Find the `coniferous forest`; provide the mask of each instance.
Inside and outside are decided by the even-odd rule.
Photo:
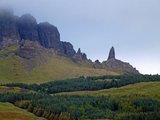
[[[135,76],[129,75],[124,75],[120,76],[112,76],[90,77],[81,77],[69,80],[62,80],[56,81],[40,84],[29,84],[31,85],[19,83],[7,84],[1,85],[8,87],[18,87],[22,89],[26,89],[31,92],[24,93],[18,92],[14,93],[6,92],[0,94],[0,102],[9,102],[19,107],[27,110],[33,113],[38,116],[46,118],[49,120],[74,120],[97,119],[105,119],[126,120],[156,120],[160,119],[160,101],[159,96],[155,97],[142,95],[137,93],[138,94],[116,96],[108,95],[100,95],[102,94],[96,95],[91,94],[81,95],[76,95],[68,94],[66,93],[77,91],[75,92],[86,91],[93,91],[116,88],[120,88],[124,86],[134,84],[151,82],[155,83],[160,81],[160,75],[139,75]]]

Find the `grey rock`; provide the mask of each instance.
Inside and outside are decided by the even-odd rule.
[[[42,47],[38,41],[23,40],[25,41],[21,41],[21,43],[19,43],[19,48],[16,52],[16,56],[17,55],[23,58],[27,59],[31,59],[36,57],[40,58],[38,57],[42,58],[43,56],[45,57],[47,55],[49,55],[51,50],[43,47],[43,45]]]
[[[15,54],[21,57],[26,59],[30,59],[34,58],[38,55],[37,52],[40,47],[36,47],[39,45],[37,44],[39,43],[28,40],[24,40],[26,41],[22,40],[21,42],[19,42],[20,47],[19,48],[16,52]]]
[[[71,44],[66,42],[61,42],[60,39],[60,35],[58,30],[57,27],[54,26],[47,22],[42,23],[38,24],[35,18],[29,14],[22,15],[21,17],[18,17],[13,14],[13,11],[8,10],[4,9],[6,10],[0,10],[0,49],[2,49],[6,46],[10,45],[13,43],[17,42],[21,45],[22,45],[22,41],[26,40],[37,41],[44,47],[47,48],[51,48],[55,50],[57,54],[61,55],[65,55],[69,57],[73,57],[75,54],[76,53]]]
[[[97,64],[98,64],[102,63],[98,60],[95,60],[96,65]]]
[[[68,42],[62,42],[63,47],[64,51],[64,54],[71,58],[77,53],[75,51],[72,44]]]
[[[60,40],[60,35],[58,29],[54,26],[48,23],[49,22],[43,22],[45,23],[40,23],[38,26],[39,40],[40,44],[45,47],[48,48],[54,48],[58,53],[62,53],[64,52],[63,47],[63,45],[61,41]]]
[[[105,68],[117,71],[122,73],[131,74],[139,74],[139,71],[131,65],[128,63],[115,59],[110,59],[102,63],[105,67]]]
[[[77,54],[82,54],[80,47],[77,52]]]
[[[130,64],[117,59],[116,59],[115,55],[115,51],[113,46],[110,50],[108,58],[108,60],[103,62],[102,65],[103,66],[105,66],[103,67],[109,69],[123,73],[130,74],[139,74],[139,71],[131,65]]]
[[[19,18],[13,15],[13,11],[4,9],[0,9],[0,44],[3,40],[4,43],[4,40],[9,39],[15,40],[19,40],[20,39],[17,25],[17,19]]]
[[[111,59],[115,59],[115,51],[113,46],[110,50],[108,58],[108,60]]]
[[[35,57],[37,55],[34,49],[26,48],[21,48],[21,50],[17,51],[16,54],[17,55],[23,58],[27,59],[31,59]]]
[[[88,60],[87,57],[88,56],[84,53],[82,53],[80,47],[77,52],[73,57],[73,59],[80,61],[84,60]]]
[[[22,39],[27,40],[38,41],[39,39],[39,37],[37,29],[37,23],[35,18],[29,14],[24,14],[26,15],[22,15],[18,20],[18,28],[21,40]]]
[[[84,53],[82,53],[82,60],[87,60],[87,55]]]

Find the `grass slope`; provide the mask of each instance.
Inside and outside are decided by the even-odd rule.
[[[34,91],[29,90],[17,87],[10,87],[4,86],[0,86],[0,93],[34,93]]]
[[[155,98],[160,100],[160,82],[143,82],[141,83],[140,83],[129,85],[122,87],[118,88],[114,88],[102,90],[94,91],[86,91],[70,92],[60,93],[60,95],[64,94],[71,95],[94,95],[99,96],[103,95],[104,96],[119,97],[136,95],[137,96],[143,96]]]
[[[85,65],[79,65],[75,63],[71,60],[65,57],[54,55],[48,58],[46,56],[46,62],[39,57],[38,57],[33,61],[31,61],[27,60],[15,55],[14,52],[15,50],[19,48],[17,46],[14,46],[10,47],[6,48],[8,49],[0,50],[0,83],[15,83],[19,82],[28,83],[41,83],[53,80],[60,80],[64,79],[77,77],[82,76],[91,76],[110,75],[118,75],[116,74],[118,73],[107,70],[101,69],[96,69],[89,67]],[[33,65],[34,67],[33,68],[28,70],[25,68],[29,63],[31,67]],[[39,64],[35,66],[34,63],[38,63],[40,62],[44,62],[44,64]]]
[[[0,120],[42,120],[42,118],[39,118],[34,115],[33,114],[28,112],[25,110],[18,108],[13,105],[9,103],[0,103]]]

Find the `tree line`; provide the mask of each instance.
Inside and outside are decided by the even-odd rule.
[[[63,119],[68,120],[73,120],[96,119],[103,119],[128,120],[159,120],[160,118],[159,113],[160,115],[160,101],[146,96],[138,96],[134,97],[124,96],[118,98],[102,96],[89,96],[67,95],[49,95],[55,93],[72,91],[91,90],[97,90],[110,88],[115,87],[119,87],[131,84],[142,82],[160,81],[160,75],[122,75],[120,76],[111,76],[89,77],[81,77],[73,79],[54,81],[46,83],[40,84],[33,84],[29,85],[21,83],[6,84],[6,86],[11,87],[18,87],[33,90],[38,92],[32,93],[0,93],[0,102],[9,102],[14,104],[17,106],[27,110],[33,113],[38,116],[46,118],[49,120],[59,120]]]
[[[142,82],[149,82],[160,81],[160,75],[123,75],[119,76],[109,76],[91,77],[81,77],[73,79],[62,80],[58,80],[45,83],[41,84],[31,84],[31,85],[20,83],[15,83],[5,84],[5,86],[12,87],[18,87],[26,89],[33,90],[39,92],[41,92],[51,94],[63,92],[81,91],[94,90],[98,90],[111,88],[116,87],[120,87],[131,84]]]
[[[62,95],[57,95],[51,96],[47,94],[33,93],[3,93],[5,94],[0,94],[0,102],[8,102],[12,103],[21,108],[28,110],[28,111],[33,113],[38,116],[41,117],[47,118],[49,120],[62,120],[60,119],[70,120],[99,119],[104,119],[127,120],[159,120],[160,118],[159,113],[160,115],[160,101],[158,100],[142,96],[135,99],[131,100],[127,107],[131,109],[128,109],[124,107],[125,100],[124,102],[121,98],[120,100],[112,99],[108,97],[104,96],[92,96]]]

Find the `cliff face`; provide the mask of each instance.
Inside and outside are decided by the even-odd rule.
[[[37,24],[36,19],[32,16],[28,14],[24,14],[26,15],[23,15],[17,20],[18,30],[20,37],[20,39],[28,40],[37,41],[39,40],[39,37],[37,29]]]
[[[0,10],[0,49],[3,49],[5,46],[12,45],[12,44],[18,42],[16,41],[20,39],[20,38],[18,30],[17,21],[18,17],[14,16],[12,11],[2,10]]]
[[[39,40],[38,40],[40,44],[46,48],[53,48],[59,53],[64,53],[64,49],[61,41],[60,40],[60,35],[58,29],[54,26],[46,22],[44,23],[42,23],[38,24],[38,28]]]
[[[48,54],[48,50],[53,50],[56,54],[68,57],[76,63],[83,66],[83,65],[88,67],[88,66],[92,68],[99,68],[109,70],[107,69],[123,71],[121,72],[124,73],[128,73],[139,74],[139,72],[129,64],[116,59],[115,55],[115,51],[114,47],[111,48],[109,53],[108,60],[102,63],[98,62],[100,61],[92,62],[90,59],[89,61],[86,54],[81,52],[80,48],[76,53],[75,51],[72,44],[68,42],[66,42],[60,41],[60,34],[57,28],[57,27],[54,26],[47,22],[40,23],[38,24],[35,18],[29,14],[25,14],[20,17],[15,16],[12,11],[6,10],[0,10],[0,50],[15,44],[21,47],[14,53],[17,55],[23,58],[28,59],[32,59],[38,56],[40,57],[37,59],[44,59],[46,58],[45,54]]]
[[[65,55],[69,57],[73,57],[75,55],[75,51],[71,43],[67,42],[68,43],[60,41],[60,35],[58,29],[54,26],[46,22],[38,24],[35,18],[29,14],[22,15],[21,17],[18,17],[14,15],[12,11],[8,10],[0,10],[0,49],[9,45],[10,44],[17,42],[17,43],[23,41],[23,40],[27,40],[36,41],[40,43],[43,47],[48,48],[52,48],[58,53],[56,54]]]
[[[64,50],[64,54],[67,55],[67,56],[72,58],[76,53],[74,49],[72,44],[68,42],[62,42],[63,48]]]

